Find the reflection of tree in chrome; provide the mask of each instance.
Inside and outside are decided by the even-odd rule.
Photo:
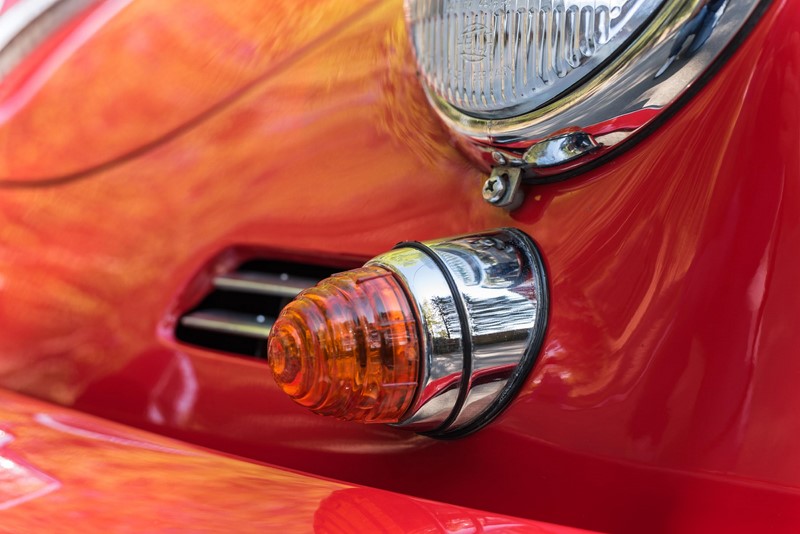
[[[723,0],[710,0],[698,10],[696,14],[682,26],[675,38],[668,59],[657,72],[654,77],[659,78],[677,58],[686,60],[692,57],[706,42],[711,35],[725,9],[727,2]]]
[[[461,338],[461,333],[460,320],[455,306],[454,306],[452,297],[434,297],[428,301],[421,303],[422,311],[427,320],[427,326],[431,334],[434,339],[453,339],[457,340]]]

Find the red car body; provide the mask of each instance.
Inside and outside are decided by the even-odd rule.
[[[502,529],[567,532],[535,521],[611,532],[796,531],[800,525],[800,328],[800,16],[800,3],[774,0],[736,50],[687,104],[633,147],[602,166],[561,182],[527,187],[525,204],[511,213],[489,206],[478,194],[484,174],[463,158],[428,105],[417,78],[399,1],[257,2],[108,0],[93,3],[48,37],[7,75],[0,88],[0,386],[50,403],[0,394],[1,429],[10,437],[0,454],[29,478],[30,491],[0,481],[13,531],[53,528],[79,521],[81,531],[129,523],[132,530],[285,527],[327,530]],[[307,414],[277,390],[265,363],[185,345],[172,334],[177,313],[200,297],[214,268],[258,255],[352,267],[406,239],[431,239],[505,226],[521,228],[540,244],[550,279],[550,319],[541,354],[525,386],[498,420],[476,434],[458,441],[438,441],[386,426],[358,426]],[[103,422],[86,413],[208,448],[204,450]],[[417,498],[489,511],[481,513]]]

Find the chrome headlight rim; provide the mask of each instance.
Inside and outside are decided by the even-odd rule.
[[[500,167],[520,168],[525,183],[548,183],[564,180],[594,169],[633,146],[669,118],[699,91],[735,52],[771,4],[771,0],[726,0],[711,33],[700,49],[688,57],[680,59],[673,68],[659,74],[657,69],[665,64],[676,39],[708,1],[704,0],[672,0],[665,3],[636,37],[618,54],[596,69],[579,83],[532,111],[512,117],[488,119],[467,114],[440,97],[423,82],[424,92],[433,109],[455,136],[456,142],[471,159],[486,171]],[[553,152],[552,144],[575,135],[588,136],[592,141],[581,150],[559,154],[560,158],[538,158],[534,152]],[[633,86],[623,86],[629,80],[637,80]]]

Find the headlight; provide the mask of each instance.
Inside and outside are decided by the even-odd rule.
[[[432,95],[467,115],[489,118],[507,118],[530,112],[578,83],[628,43],[664,0],[595,1],[577,0],[547,1],[537,0],[505,1],[468,0],[460,1],[419,0],[410,2],[408,11],[412,38],[419,62],[420,72]]]
[[[520,173],[524,180],[545,179],[573,169],[610,152],[658,116],[692,86],[740,32],[761,3],[751,0],[406,0],[406,12],[420,76],[431,104],[457,137],[465,151],[485,168],[503,167]]]

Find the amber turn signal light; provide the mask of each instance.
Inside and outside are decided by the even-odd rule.
[[[531,238],[516,229],[502,229],[485,233],[423,243],[407,242],[369,261],[364,267],[334,275],[302,293],[284,308],[273,326],[268,341],[268,360],[278,386],[297,403],[323,415],[351,421],[389,423],[437,437],[458,437],[476,431],[498,415],[526,379],[542,343],[547,315],[547,293],[542,260]]]
[[[302,293],[284,309],[273,327],[268,346],[269,362],[278,385],[299,404],[321,414],[345,420],[392,423],[399,421],[411,404],[417,387],[419,351],[416,321],[410,304],[399,283],[388,270],[373,265],[334,275]]]

